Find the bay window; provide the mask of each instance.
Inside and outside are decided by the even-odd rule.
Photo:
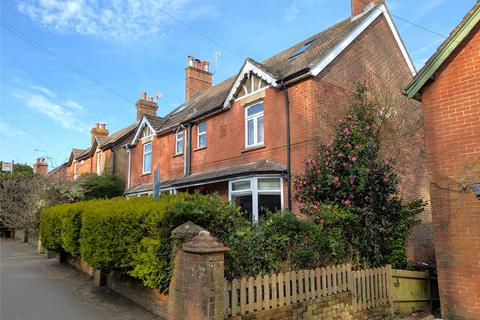
[[[240,207],[245,216],[255,224],[269,212],[273,212],[282,209],[283,196],[281,178],[277,177],[254,177],[252,178],[240,179],[229,182],[229,198],[231,203],[236,206]]]
[[[246,147],[252,147],[256,146],[263,145],[264,141],[264,105],[262,101],[246,107],[245,112],[245,133]]]
[[[149,143],[145,143],[143,146],[143,174],[146,174],[151,173],[152,159],[152,144],[150,141]]]

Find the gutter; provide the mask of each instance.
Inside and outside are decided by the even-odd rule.
[[[289,108],[290,110],[289,101],[288,89],[286,86],[283,79],[282,79],[280,84],[282,88],[284,93],[285,103],[286,125],[286,129],[287,133],[286,132],[287,146],[287,206],[288,210],[292,211],[292,200],[291,179],[291,142],[290,127],[291,129],[290,122],[290,115]]]

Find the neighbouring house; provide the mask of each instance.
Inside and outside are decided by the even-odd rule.
[[[33,173],[37,175],[44,176],[46,176],[48,171],[48,165],[45,160],[45,158],[37,158],[36,161],[33,166]]]
[[[303,170],[305,161],[316,149],[320,143],[325,143],[332,137],[334,124],[343,114],[359,81],[371,87],[386,87],[400,97],[402,88],[412,79],[416,71],[385,4],[378,0],[366,5],[363,0],[352,0],[352,16],[321,32],[261,62],[248,58],[236,75],[214,86],[208,62],[189,56],[185,74],[185,102],[163,117],[156,116],[157,105],[146,99],[145,93],[136,104],[146,110],[128,146],[129,159],[126,196],[160,193],[173,193],[179,191],[209,193],[217,192],[222,198],[236,204],[256,223],[266,211],[284,208],[299,212],[300,204],[293,200],[292,182],[295,175]],[[416,159],[414,165],[404,165],[402,172],[404,196],[428,199],[428,176],[422,151],[424,147],[423,140],[412,138],[410,155]],[[431,228],[431,215],[428,209],[421,218],[423,223],[414,231],[409,247],[409,259],[418,262],[435,262]]]
[[[405,91],[406,95],[421,102],[423,108],[428,162],[431,173],[430,193],[432,206],[433,224],[442,315],[446,318],[465,319],[480,319],[480,2],[476,4],[438,49],[407,87]]]
[[[49,177],[60,180],[66,180],[67,178],[67,176],[68,162],[65,162],[51,170],[47,172],[46,176]]]
[[[91,147],[84,149],[72,149],[69,159],[67,162],[52,170],[48,175],[63,176],[70,180],[75,180],[83,174],[91,173],[95,173],[99,175],[106,172],[120,176],[126,180],[128,161],[128,154],[124,147],[132,138],[138,123],[136,122],[110,135],[105,124],[97,123],[95,127],[91,129]]]

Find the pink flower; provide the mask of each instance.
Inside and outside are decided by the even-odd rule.
[[[343,158],[344,156],[345,155],[341,152],[339,152],[338,155],[338,157]]]
[[[386,165],[389,165],[390,163],[390,161],[388,160],[384,160],[384,164]]]
[[[351,130],[347,127],[343,130],[346,135],[349,135],[350,131]]]

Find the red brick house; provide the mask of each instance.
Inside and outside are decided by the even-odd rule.
[[[332,123],[341,116],[359,82],[396,88],[398,95],[416,72],[383,0],[366,5],[363,0],[352,0],[352,16],[325,30],[261,62],[248,58],[235,76],[213,86],[207,62],[189,57],[185,78],[185,102],[163,117],[156,116],[156,105],[142,118],[129,146],[129,164],[126,195],[153,194],[154,174],[159,174],[159,192],[196,191],[207,193],[214,192],[238,205],[256,222],[266,210],[285,208],[297,211],[300,205],[293,200],[292,177],[304,168],[304,162],[316,149],[319,143],[326,142],[333,132]],[[414,179],[406,179],[405,188],[415,197],[422,193]],[[145,96],[137,102],[137,106],[147,103]],[[420,246],[433,250],[431,242]]]
[[[405,91],[408,96],[421,101],[424,113],[424,117],[428,162],[431,173],[430,193],[432,206],[433,224],[442,315],[449,318],[462,319],[480,319],[480,3],[477,3],[439,48],[408,86]]]
[[[87,173],[96,173],[100,175],[106,170],[110,173],[119,175],[126,179],[128,160],[128,156],[124,147],[132,138],[138,123],[136,122],[112,134],[106,129],[106,125],[97,123],[95,127],[91,129],[91,147],[84,149],[72,149],[69,160],[65,163],[52,170],[49,175],[62,176],[69,180],[75,180],[80,176]]]

